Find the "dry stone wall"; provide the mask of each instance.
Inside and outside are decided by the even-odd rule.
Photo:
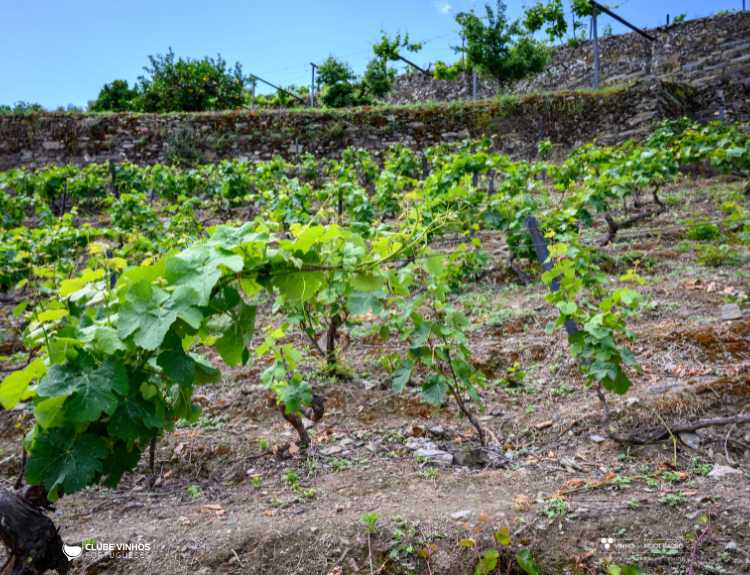
[[[333,156],[350,145],[377,151],[398,143],[420,148],[443,142],[482,137],[490,138],[495,148],[518,157],[533,157],[538,142],[549,138],[560,151],[596,139],[606,144],[644,135],[662,118],[692,113],[696,104],[694,91],[682,85],[645,82],[596,94],[578,92],[532,95],[520,98],[467,103],[447,103],[408,107],[357,109],[345,111],[286,111],[174,114],[82,114],[54,113],[0,116],[0,169],[51,164],[103,162],[108,160],[153,163],[191,155],[198,160],[211,161],[224,158],[268,159],[276,155],[292,158],[304,152]]]
[[[650,34],[656,37],[656,42],[651,42],[636,33],[632,33],[604,38],[601,42],[602,81],[605,86],[641,81],[660,80],[692,84],[701,92],[705,115],[719,116],[724,108],[727,118],[750,121],[747,96],[750,91],[750,12],[739,12],[695,20],[650,30]],[[590,42],[584,42],[575,47],[566,46],[555,51],[545,72],[515,85],[509,91],[519,94],[590,87],[592,75],[592,52]],[[471,95],[470,82],[465,78],[454,81],[438,81],[419,74],[409,74],[398,79],[389,101],[399,103],[469,99]],[[479,81],[479,98],[486,98],[496,96],[500,90],[496,83],[489,81]]]

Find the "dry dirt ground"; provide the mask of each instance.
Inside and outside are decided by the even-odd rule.
[[[413,391],[397,396],[388,389],[388,375],[378,360],[383,348],[398,349],[401,343],[353,335],[342,357],[354,376],[349,381],[317,381],[327,405],[326,417],[313,429],[314,447],[308,454],[273,452],[295,439],[290,429],[269,404],[257,377],[263,365],[225,372],[223,383],[198,390],[204,414],[197,424],[181,427],[160,441],[156,454],[157,485],[149,489],[147,456],[116,490],[95,488],[63,498],[53,516],[66,542],[143,544],[129,559],[88,551],[72,563],[72,573],[245,574],[470,574],[486,549],[500,548],[500,572],[518,573],[507,558],[523,546],[530,549],[542,573],[605,573],[609,563],[637,563],[644,574],[750,574],[750,425],[715,427],[643,446],[623,446],[605,437],[598,398],[584,387],[561,335],[546,335],[544,325],[554,317],[541,285],[522,287],[498,271],[456,297],[473,320],[472,347],[477,363],[489,375],[481,421],[498,441],[507,459],[502,466],[436,465],[414,455],[414,444],[428,442],[462,457],[473,440],[471,429],[451,405],[438,411],[421,404]],[[647,309],[632,323],[639,340],[634,349],[643,368],[626,398],[609,397],[615,426],[622,433],[750,411],[750,316],[747,312],[750,269],[747,249],[733,244],[741,259],[715,268],[700,262],[705,247],[726,241],[700,242],[687,239],[688,220],[722,220],[721,203],[740,196],[741,185],[715,180],[673,188],[666,196],[671,209],[656,220],[623,232],[606,251],[612,272],[636,266],[646,278]],[[19,466],[17,412],[0,414],[1,483],[8,488]],[[745,314],[737,319],[722,319],[722,305],[738,302]],[[501,527],[510,529],[512,551],[496,543],[493,536]],[[378,520],[369,534],[361,516],[375,512]]]

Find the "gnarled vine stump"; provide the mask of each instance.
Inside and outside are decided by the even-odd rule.
[[[69,562],[63,552],[63,543],[57,528],[39,505],[43,504],[34,488],[29,488],[21,495],[8,490],[0,490],[0,538],[9,552],[9,557],[0,570],[0,575],[40,575],[52,569],[62,575],[69,571]]]

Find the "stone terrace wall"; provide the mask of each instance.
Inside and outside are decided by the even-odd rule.
[[[378,151],[396,143],[419,147],[468,138],[491,137],[496,149],[521,157],[534,156],[538,141],[548,138],[562,150],[597,138],[606,144],[645,134],[663,117],[694,112],[694,95],[687,87],[664,83],[641,83],[601,93],[564,93],[528,96],[517,99],[380,109],[358,109],[345,111],[243,112],[189,114],[43,114],[0,116],[0,170],[23,165],[103,162],[108,160],[150,163],[167,160],[186,148],[208,162],[222,158],[268,159],[276,155],[291,157],[307,151],[320,155],[335,155],[349,145]]]
[[[739,97],[750,92],[750,12],[741,12],[688,21],[671,26],[650,30],[651,35],[657,37],[657,42],[650,42],[636,33],[632,33],[605,38],[600,42],[603,85],[613,85],[652,78],[689,83],[700,89],[709,100],[713,100],[711,113],[718,114],[721,107],[722,95],[728,115],[734,114],[736,119],[750,120],[746,100]],[[591,85],[592,67],[592,54],[590,41],[575,47],[564,47],[555,51],[545,71],[514,86],[511,91],[515,93],[527,93],[587,87]],[[399,78],[389,101],[396,103],[437,100],[445,101],[471,98],[471,83],[464,79],[453,81],[436,81],[419,74],[410,74]],[[499,92],[498,86],[494,82],[480,81],[479,96],[483,98],[493,97]]]

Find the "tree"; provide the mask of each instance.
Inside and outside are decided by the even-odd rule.
[[[498,0],[494,11],[490,5],[485,5],[485,19],[481,18],[474,13],[460,13],[455,17],[461,28],[461,32],[466,41],[465,46],[457,50],[465,54],[469,66],[476,67],[481,73],[494,78],[501,84],[506,84],[523,78],[530,74],[541,72],[547,60],[547,51],[544,45],[534,39],[529,31],[519,22],[511,22],[507,19],[505,2]]]
[[[388,66],[387,61],[377,58],[370,61],[363,76],[362,81],[363,89],[369,94],[377,98],[381,98],[387,94],[391,89],[396,75],[396,70]]]
[[[149,56],[150,65],[144,68],[146,74],[139,78],[143,101],[143,112],[189,112],[223,110],[240,108],[244,102],[244,79],[239,62],[231,70],[219,54],[216,59],[206,57],[199,60],[176,58],[171,48],[166,55]]]
[[[115,80],[110,83],[104,85],[95,101],[89,103],[89,110],[99,112],[109,111],[114,112],[137,111],[141,108],[142,102],[139,101],[140,93],[136,87],[131,88],[126,80]]]
[[[404,50],[415,53],[422,49],[422,43],[411,43],[407,33],[402,37],[400,33],[391,38],[386,33],[381,31],[381,40],[373,46],[373,51],[376,57],[385,62],[392,61],[401,61],[405,63],[426,75],[431,74],[426,70],[419,66],[412,61],[403,56],[402,51]]]
[[[552,43],[563,38],[568,29],[562,0],[551,0],[548,4],[542,0],[538,0],[535,4],[525,9],[524,18],[524,24],[527,30],[532,33],[536,33],[543,28],[550,42]]]
[[[360,87],[358,95],[358,88],[355,82],[356,76],[350,66],[330,55],[318,68],[318,77],[323,87],[321,91],[321,100],[325,106],[338,108],[358,105],[364,103]]]

